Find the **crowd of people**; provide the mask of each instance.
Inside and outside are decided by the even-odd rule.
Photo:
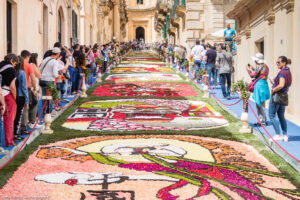
[[[223,97],[223,99],[230,100],[232,99],[231,92],[232,78],[234,70],[234,57],[232,54],[232,44],[236,35],[236,33],[230,29],[230,25],[228,25],[227,29],[224,30],[224,37],[225,39],[223,43],[216,43],[213,45],[206,43],[204,39],[201,41],[197,39],[195,44],[191,49],[190,54],[187,53],[187,49],[181,45],[175,45],[164,43],[156,44],[156,48],[165,55],[170,63],[179,66],[180,69],[192,74],[194,80],[199,83],[202,79],[203,71],[207,74],[208,78],[207,82],[212,88],[216,88],[220,84]],[[279,71],[275,78],[269,80],[271,87],[269,87],[268,81],[269,69],[262,53],[259,53],[252,57],[252,59],[254,66],[249,64],[245,67],[253,81],[248,86],[249,93],[253,93],[252,97],[256,105],[258,116],[261,123],[256,123],[255,126],[264,126],[273,125],[276,134],[274,137],[275,140],[288,142],[287,127],[287,123],[284,115],[286,106],[288,105],[288,90],[292,83],[292,77],[289,65],[292,61],[281,55],[276,62],[277,67]],[[269,113],[270,123],[267,123],[266,106],[266,101],[269,100]],[[190,64],[189,67],[183,65],[187,60]],[[277,120],[276,115],[278,116],[279,121]]]
[[[46,91],[51,86],[56,87],[59,93],[60,100],[63,101],[65,97],[76,94],[80,89],[82,78],[81,74],[88,70],[93,78],[99,73],[103,73],[107,72],[108,66],[115,63],[125,51],[132,47],[132,43],[112,43],[101,45],[88,46],[76,44],[70,49],[57,42],[52,49],[45,52],[41,59],[37,53],[31,53],[27,50],[23,50],[19,56],[13,54],[9,54],[5,56],[4,60],[0,62],[0,93],[1,115],[3,116],[4,134],[0,129],[1,134],[5,139],[2,138],[0,146],[15,146],[17,141],[23,140],[22,135],[29,135],[29,129],[42,127],[38,123],[36,124],[38,112],[38,104],[42,103],[41,96],[46,96]],[[47,106],[47,113],[51,112],[53,106]],[[38,60],[42,60],[40,64]]]

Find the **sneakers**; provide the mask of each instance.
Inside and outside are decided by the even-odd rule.
[[[29,123],[28,126],[30,129],[33,129],[35,124]],[[42,125],[38,124],[37,124],[35,128],[38,129],[42,127]]]
[[[276,134],[273,138],[274,140],[279,141],[288,142],[288,136],[286,135]],[[269,141],[273,141],[270,137]]]
[[[287,135],[283,135],[283,137],[282,137],[284,142],[288,142],[288,136]]]

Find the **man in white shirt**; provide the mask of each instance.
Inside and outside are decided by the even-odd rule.
[[[203,50],[204,52],[204,48],[201,44],[200,46],[200,40],[196,40],[196,47],[195,45],[191,51],[191,56],[193,56],[194,63],[195,67],[195,71],[194,78],[197,78],[198,76],[199,71],[201,66],[201,62],[203,58],[202,55]]]
[[[46,94],[46,90],[49,85],[54,84],[55,80],[59,75],[59,71],[63,69],[64,69],[57,59],[59,58],[61,51],[59,48],[56,47],[52,49],[52,51],[51,56],[45,58],[40,65],[41,79],[40,86],[41,84],[42,90],[42,95],[45,96]],[[47,113],[51,112],[51,107],[50,109],[48,105],[47,107]],[[70,64],[69,63],[68,60],[66,65]]]

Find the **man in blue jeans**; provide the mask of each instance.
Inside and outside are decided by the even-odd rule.
[[[210,44],[209,43],[206,47],[207,51],[204,60],[205,60],[207,64],[206,65],[207,74],[209,75],[208,80],[209,84],[212,85],[216,85],[217,78],[216,65],[216,60],[217,54],[215,50],[214,50]],[[213,80],[211,83],[211,79],[213,78]]]
[[[196,40],[196,45],[192,48],[191,52],[191,56],[193,56],[194,63],[195,69],[195,73],[194,78],[198,78],[198,74],[201,66],[202,60],[203,59],[202,55],[201,55],[204,50],[204,48],[201,44],[200,46],[200,40]]]
[[[230,95],[231,81],[231,71],[233,64],[234,66],[234,61],[233,57],[231,53],[226,51],[226,46],[222,45],[221,46],[221,52],[217,54],[216,63],[216,65],[219,69],[220,76],[220,80],[223,97],[229,100],[231,99]],[[226,84],[227,82],[227,86],[226,88]]]

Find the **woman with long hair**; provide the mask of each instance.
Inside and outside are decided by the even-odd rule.
[[[292,63],[284,56],[280,56],[277,60],[276,64],[277,64],[278,69],[280,70],[274,80],[271,80],[272,85],[271,95],[272,97],[270,101],[269,108],[269,116],[272,124],[275,130],[276,135],[273,138],[280,141],[288,142],[287,127],[287,123],[284,115],[285,113],[286,106],[288,105],[288,95],[289,87],[291,86],[292,82],[292,77],[290,69],[287,65]],[[279,123],[276,117],[276,113],[277,114],[279,121]],[[279,125],[280,124],[282,131],[282,135]]]
[[[30,104],[29,114],[28,118],[29,122],[28,126],[32,129],[34,127],[37,116],[38,101],[40,96],[40,92],[39,79],[41,78],[41,74],[38,66],[38,54],[36,53],[32,53],[30,58],[29,61],[29,62],[32,66],[36,79],[36,85],[37,91],[33,91],[35,90],[32,88],[31,88],[33,96],[32,97],[31,101],[35,101],[32,105],[30,101]],[[38,128],[42,125],[37,124],[36,127],[37,128]]]
[[[81,78],[81,73],[84,73],[84,71],[86,68],[86,58],[84,54],[80,54],[77,58],[76,61],[76,65],[78,69],[78,72],[80,72],[76,74],[75,81],[75,91],[77,91],[81,89],[80,86],[81,81],[82,77]]]
[[[23,138],[19,136],[19,131],[20,129],[22,116],[25,105],[28,110],[29,108],[29,99],[27,87],[26,75],[24,69],[24,59],[20,56],[18,56],[19,62],[16,66],[15,68],[16,72],[16,78],[17,76],[16,82],[17,96],[16,100],[17,104],[17,109],[16,116],[14,120],[14,140],[22,140]]]

